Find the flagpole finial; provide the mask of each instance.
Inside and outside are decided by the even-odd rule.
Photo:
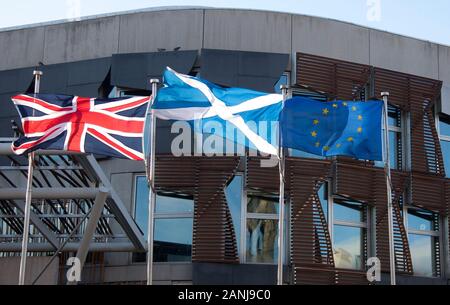
[[[160,82],[159,79],[155,78],[151,79],[150,78],[150,83],[153,84],[158,84]]]
[[[34,70],[33,73],[34,76],[42,76],[43,74],[43,72],[39,70]]]
[[[390,95],[390,93],[388,92],[381,92],[381,96],[384,97],[386,96],[387,97],[391,96]]]
[[[280,86],[280,90],[285,90],[289,89],[289,86],[285,84],[281,85]]]

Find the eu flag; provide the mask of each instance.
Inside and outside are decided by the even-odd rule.
[[[382,161],[382,127],[381,129],[383,103],[379,101],[355,102],[344,101],[322,102],[300,97],[296,97],[286,101],[283,109],[280,115],[281,137],[282,146],[325,157],[342,155],[367,160]]]

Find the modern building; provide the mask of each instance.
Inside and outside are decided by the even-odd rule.
[[[0,261],[0,283],[16,283],[19,270],[27,163],[26,158],[12,155],[8,145],[20,132],[17,114],[10,100],[12,94],[33,91],[33,71],[37,66],[42,71],[41,92],[96,96],[151,95],[150,78],[159,78],[167,65],[184,74],[197,75],[223,86],[237,86],[269,92],[277,91],[280,84],[290,85],[293,94],[327,101],[379,98],[382,91],[389,91],[389,118],[394,216],[395,265],[398,284],[449,284],[450,126],[450,47],[329,19],[266,11],[185,7],[154,9],[91,17],[76,21],[39,24],[0,31]],[[278,207],[278,168],[260,168],[261,157],[249,153],[231,156],[171,156],[170,149],[172,135],[170,123],[159,121],[157,135],[156,186],[158,190],[155,218],[154,281],[161,284],[275,284],[276,278]],[[84,155],[64,155],[59,152],[41,152],[36,162],[27,280],[31,284],[63,242],[63,249],[37,283],[65,284],[67,261],[77,250],[85,228],[84,218],[92,207],[100,186],[107,186],[109,193],[82,276],[84,284],[120,284],[145,283],[148,188],[144,163]],[[366,278],[367,258],[376,257],[381,261],[382,283],[389,283],[389,252],[386,179],[382,163],[344,158],[321,158],[290,150],[286,166],[286,284],[369,284]]]

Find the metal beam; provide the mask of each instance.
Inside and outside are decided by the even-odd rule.
[[[101,243],[92,243],[89,247],[89,251],[94,252],[144,252],[146,249],[138,249],[130,242],[103,242]],[[28,252],[52,252],[56,249],[49,243],[30,243],[28,247]],[[0,252],[21,252],[21,243],[0,243]],[[76,252],[79,248],[79,242],[69,242],[64,247],[64,252]]]
[[[100,218],[102,214],[107,196],[108,196],[108,189],[104,188],[105,187],[100,187],[89,217],[89,220],[85,229],[84,234],[79,246],[76,256],[80,262],[80,270],[82,270],[88,253],[89,247],[91,243]]]
[[[97,179],[102,185],[110,190],[110,196],[107,200],[108,205],[112,213],[130,240],[135,245],[135,249],[142,250],[146,249],[146,242],[139,228],[120,198],[114,190],[106,176],[96,160],[92,155],[80,155],[74,157],[83,167],[86,172]]]
[[[35,213],[31,211],[30,214],[30,220],[33,224],[35,226],[54,248],[53,250],[57,249],[59,246],[59,241],[57,237],[42,221]],[[21,211],[22,215],[23,214],[25,209],[25,203],[21,202],[17,202],[13,200],[10,201]]]
[[[33,188],[33,199],[47,199],[51,200],[64,199],[94,199],[99,191],[97,188]],[[24,188],[0,188],[0,200],[16,200],[25,199],[26,189]]]

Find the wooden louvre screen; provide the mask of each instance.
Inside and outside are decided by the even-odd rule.
[[[315,91],[325,92],[330,99],[356,100],[360,99],[360,95],[364,90],[369,81],[370,73],[370,66],[352,63],[339,60],[301,53],[297,53],[297,62],[296,66],[297,72],[297,85],[303,85],[309,87]]]
[[[193,196],[195,204],[194,209],[192,254],[192,262],[239,263],[237,250],[236,233],[234,229],[224,190],[229,180],[233,177],[239,162],[239,157],[184,157],[158,156],[156,163],[156,186],[158,190],[182,192]]]
[[[439,96],[442,84],[441,81],[424,78],[393,71],[378,68],[374,68],[374,87],[377,94],[386,91],[390,93],[389,101],[403,110],[410,112],[411,156],[411,169],[418,172],[435,174],[445,176],[442,153],[433,115],[434,107]]]

